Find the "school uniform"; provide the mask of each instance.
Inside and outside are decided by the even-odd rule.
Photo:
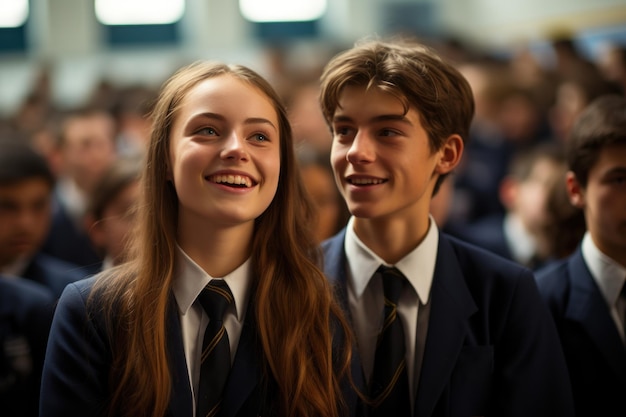
[[[90,278],[68,286],[61,297],[52,328],[43,375],[41,401],[41,417],[59,417],[71,415],[101,416],[109,401],[109,374],[111,363],[111,341],[107,334],[105,319],[97,305],[88,307],[87,303],[95,278]],[[224,320],[231,347],[231,367],[222,398],[220,417],[272,416],[277,414],[274,399],[278,396],[276,384],[267,370],[263,369],[263,354],[256,325],[250,285],[240,278],[249,276],[249,261],[224,279],[231,288],[235,301],[235,307]],[[194,417],[200,367],[201,343],[208,318],[195,300],[196,296],[211,279],[205,272],[183,253],[179,250],[179,262],[167,310],[167,355],[172,381],[170,402],[167,415],[173,417]]]
[[[395,265],[413,282],[407,294],[419,301],[419,307],[412,307],[414,316],[408,328],[407,361],[411,386],[413,415],[421,417],[434,416],[573,416],[573,404],[567,369],[554,324],[540,297],[531,271],[486,251],[439,232],[432,219],[426,241],[435,245],[421,244],[406,263],[403,259]],[[349,271],[363,269],[363,265],[348,265],[347,247],[351,254],[368,251],[352,231],[350,221],[348,227],[323,243],[325,273],[336,286],[343,306],[353,323],[354,296],[349,296],[354,280]],[[367,369],[371,364],[364,363],[353,377],[362,384],[360,388],[366,391]],[[368,262],[370,254],[356,258]],[[402,317],[402,301],[402,297],[398,309]],[[379,296],[382,307],[382,292]]]
[[[92,275],[91,270],[62,260],[57,258],[40,252],[33,257],[28,263],[20,275],[23,278],[31,280],[49,288],[55,297],[59,298],[67,284],[80,280]]]
[[[590,235],[586,234],[581,244],[571,256],[555,264],[538,271],[536,277],[539,289],[553,316],[561,339],[571,378],[577,416],[626,416],[626,403],[623,396],[626,391],[626,353],[624,331],[622,326],[624,318],[617,317],[616,304],[620,291],[626,279],[626,269],[610,259],[600,252],[593,242]]]
[[[0,415],[7,417],[34,417],[38,416],[39,396],[42,370],[47,341],[54,310],[54,303],[56,299],[48,289],[36,283],[21,278],[0,276]]]

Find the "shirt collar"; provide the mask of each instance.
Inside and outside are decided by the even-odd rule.
[[[181,315],[186,315],[190,308],[204,287],[213,279],[222,278],[228,285],[234,297],[236,315],[239,322],[243,321],[247,309],[251,279],[251,265],[250,258],[232,272],[223,277],[212,277],[208,274],[180,248],[177,244],[177,260],[173,286],[173,290]]]
[[[596,282],[600,289],[609,306],[614,306],[626,279],[626,269],[609,257],[600,251],[593,240],[588,230],[582,240],[582,254],[585,261],[588,266],[592,276]]]
[[[513,259],[524,264],[530,261],[535,254],[536,250],[536,241],[532,236],[525,228],[520,217],[511,213],[510,213],[505,216],[503,224],[504,234],[511,252]]]
[[[423,241],[414,249],[397,263],[395,265],[405,276],[415,290],[422,304],[427,304],[434,274],[439,234],[434,219],[430,215],[429,228]],[[353,227],[354,217],[350,217],[347,226],[344,247],[348,259],[349,283],[354,290],[356,298],[361,298],[370,280],[380,265],[390,266],[362,242],[355,233]]]

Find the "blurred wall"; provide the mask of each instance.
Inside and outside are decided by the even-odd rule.
[[[25,53],[0,54],[0,116],[10,114],[24,97],[42,65],[47,65],[51,69],[53,98],[61,106],[79,105],[99,80],[106,79],[122,84],[139,83],[157,85],[179,66],[195,59],[214,59],[245,64],[271,77],[271,65],[266,43],[255,37],[255,26],[240,16],[237,0],[187,0],[186,12],[181,23],[181,42],[175,46],[126,47],[117,49],[106,43],[101,26],[96,22],[93,2],[86,0],[31,0],[31,21],[28,28],[29,47]],[[304,65],[334,50],[348,46],[359,38],[376,35],[388,35],[396,31],[416,31],[431,36],[452,34],[465,41],[486,49],[505,51],[523,43],[539,41],[556,31],[568,30],[573,33],[607,27],[618,27],[621,33],[626,33],[626,0],[380,0],[329,0],[328,11],[319,24],[319,33],[316,38],[295,40],[289,43],[299,65]]]

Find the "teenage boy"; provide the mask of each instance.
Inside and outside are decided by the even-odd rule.
[[[430,200],[443,180],[459,164],[475,107],[469,84],[456,69],[422,45],[369,41],[337,55],[327,65],[322,76],[321,107],[333,133],[331,160],[336,182],[353,216],[344,231],[323,243],[326,273],[336,283],[353,326],[362,369],[354,373],[355,383],[364,383],[369,415],[418,416],[573,416],[573,403],[566,365],[553,321],[541,299],[531,271],[495,255],[440,233],[429,211]],[[388,291],[395,283],[399,286],[399,301]]]
[[[626,313],[626,98],[621,96],[603,96],[590,104],[578,118],[567,145],[568,169],[566,184],[571,203],[584,211],[587,231],[579,247],[570,257],[551,267],[547,267],[537,272],[538,286],[556,322],[569,369],[577,416],[626,416],[626,403],[623,397],[626,390],[626,339],[624,334]]]
[[[53,197],[54,177],[45,158],[39,154],[27,144],[16,138],[0,139],[0,274],[32,280],[48,288],[58,298],[66,285],[85,277],[89,272],[78,266],[41,252],[41,248],[50,228],[52,213],[51,203]]]

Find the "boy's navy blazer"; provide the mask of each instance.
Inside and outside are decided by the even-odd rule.
[[[70,263],[58,258],[39,252],[32,259],[23,273],[22,277],[36,282],[48,288],[56,298],[59,298],[67,284],[83,279],[90,275],[92,275],[90,271],[81,266]]]
[[[626,351],[615,325],[606,302],[587,266],[580,247],[568,258],[538,271],[536,276],[539,289],[554,317],[562,342],[571,377],[577,415],[584,416],[626,416],[626,403],[623,398],[626,391]]]
[[[430,316],[418,391],[415,399],[414,416],[432,416],[573,416],[573,402],[567,369],[555,326],[539,294],[532,271],[440,232],[436,263],[430,297]],[[338,287],[341,300],[347,307],[345,237],[345,229],[323,243],[325,273]],[[355,375],[355,380],[364,381],[361,369],[361,375]]]
[[[59,301],[52,327],[45,361],[41,394],[40,417],[95,416],[103,415],[108,398],[109,386],[108,376],[111,366],[111,342],[107,336],[103,314],[97,309],[86,309],[86,303],[95,278],[91,277],[67,286]],[[222,406],[222,417],[265,416],[269,406],[262,403],[265,389],[262,378],[254,327],[249,319],[252,315],[249,310],[241,335],[235,359],[225,390]],[[192,417],[192,393],[189,381],[183,346],[182,332],[177,308],[172,294],[167,320],[167,346],[172,382],[172,389],[168,413],[169,417]],[[87,320],[88,313],[91,318]]]

